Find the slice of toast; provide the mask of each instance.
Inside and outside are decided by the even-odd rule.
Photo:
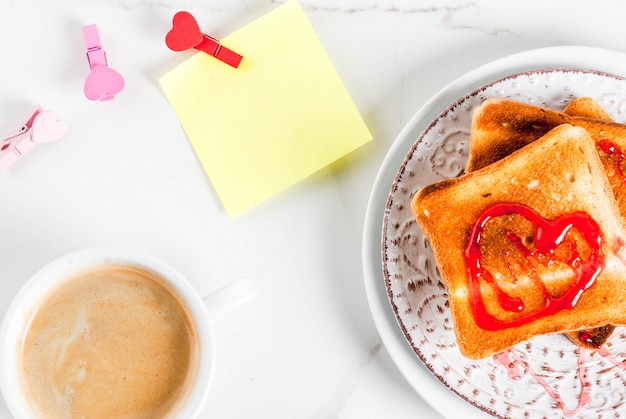
[[[566,114],[512,100],[496,98],[491,98],[486,100],[477,108],[473,111],[470,132],[470,147],[466,171],[471,172],[486,166],[505,157],[541,137],[557,126],[567,123],[573,118]]]
[[[603,346],[615,330],[615,326],[611,325],[606,325],[598,328],[589,329],[578,331],[568,332],[564,334],[570,341],[579,346],[589,349],[594,350]],[[611,117],[605,109],[593,99],[589,97],[582,97],[575,99],[571,102],[563,109],[563,113],[572,116],[576,116],[602,120],[609,121],[613,121]]]
[[[596,143],[599,154],[622,214],[626,219],[626,173],[622,167],[626,161],[626,125],[599,119],[575,116],[552,110],[507,99],[493,98],[487,100],[473,112],[469,155],[466,170],[471,171],[485,166],[534,141],[556,126],[563,124],[569,124],[585,128]]]
[[[575,99],[564,108],[563,113],[568,115],[609,121],[613,121],[611,117],[603,107],[593,99],[589,97],[581,97]]]
[[[412,199],[411,206],[420,227],[429,239],[441,277],[446,285],[459,348],[466,357],[477,359],[492,355],[537,335],[600,327],[606,324],[626,325],[626,268],[620,256],[626,234],[616,203],[593,142],[586,130],[562,124],[538,140],[482,169],[424,187]],[[561,241],[552,248],[544,243],[556,231]],[[586,223],[571,220],[588,217]],[[587,234],[597,228],[597,237]],[[564,227],[569,218],[570,230]],[[567,301],[575,293],[575,300]],[[575,274],[576,268],[584,274]]]
[[[602,346],[608,339],[613,332],[615,327],[611,325],[606,325],[599,328],[580,331],[576,331],[568,332],[564,334],[570,341],[579,346],[591,349],[596,349]],[[610,115],[594,99],[587,97],[576,98],[564,108],[563,113],[567,115],[590,118],[608,121],[612,121]],[[494,143],[489,147],[497,147],[497,144],[505,140],[494,135],[486,135],[483,131],[482,136],[482,141],[491,141]],[[477,157],[477,153],[471,153],[468,160],[467,167],[470,172],[473,168],[478,166],[473,160]],[[475,131],[470,131],[470,138],[478,136]],[[471,124],[474,130],[478,129],[478,124]],[[482,164],[488,164],[493,163],[485,159]]]

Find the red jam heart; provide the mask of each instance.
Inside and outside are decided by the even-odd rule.
[[[187,12],[182,11],[175,14],[173,18],[173,26],[166,36],[166,43],[169,48],[174,51],[184,51],[193,48],[202,42],[203,36],[195,18]]]
[[[599,225],[586,212],[576,212],[558,217],[553,220],[546,220],[530,207],[514,203],[496,203],[485,209],[479,216],[472,228],[465,250],[465,258],[469,280],[469,292],[471,305],[477,325],[484,330],[498,330],[522,325],[565,309],[570,309],[575,306],[583,293],[592,286],[596,278],[604,267],[604,256],[601,251],[603,238]],[[555,296],[550,294],[543,283],[537,277],[538,284],[543,287],[544,303],[542,307],[525,310],[523,299],[510,296],[503,290],[483,263],[483,254],[481,248],[481,242],[486,225],[497,217],[519,215],[534,225],[534,235],[531,242],[532,248],[524,244],[523,240],[510,231],[505,232],[504,238],[512,243],[522,256],[542,261],[546,266],[554,261],[565,263],[571,268],[575,277],[566,290]],[[504,310],[518,314],[504,320],[498,318],[487,310],[480,287],[486,282],[497,297],[499,306]],[[590,249],[580,253],[574,241],[567,233],[575,229],[587,244]],[[568,252],[557,252],[558,246],[569,246]]]

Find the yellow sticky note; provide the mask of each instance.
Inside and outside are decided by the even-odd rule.
[[[340,158],[369,141],[372,137],[298,2],[292,0],[265,15],[223,39],[221,44],[244,56],[237,70],[203,52],[199,52],[159,79],[161,86],[177,115],[190,141],[225,208],[231,216],[236,216]]]

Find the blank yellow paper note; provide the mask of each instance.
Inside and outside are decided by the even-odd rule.
[[[224,206],[231,216],[236,216],[340,158],[372,139],[371,135],[297,1],[292,0],[223,39],[223,45],[242,55],[243,59],[239,67],[235,69],[202,52],[196,54],[159,79],[161,86],[177,115],[190,141]]]

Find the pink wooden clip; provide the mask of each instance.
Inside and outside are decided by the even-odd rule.
[[[96,24],[83,26],[83,32],[87,48],[87,57],[89,64],[91,70],[84,84],[84,94],[90,100],[97,100],[104,101],[112,99],[124,88],[125,82],[123,78],[119,73],[108,66],[105,52],[102,48],[99,34]]]
[[[55,141],[63,137],[67,130],[66,124],[62,121],[58,121],[56,115],[52,112],[43,110],[38,106],[32,114],[22,124],[0,143],[0,171],[3,171],[9,167],[37,144]]]

